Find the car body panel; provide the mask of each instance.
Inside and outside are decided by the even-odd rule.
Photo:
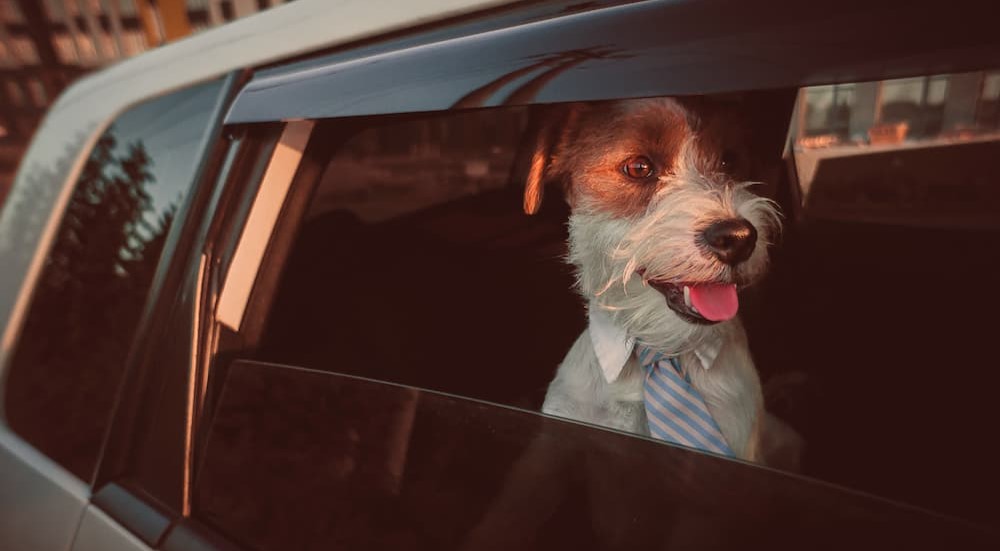
[[[142,551],[152,549],[94,505],[89,505],[85,512],[72,547],[72,551],[103,551],[107,550],[124,551]]]
[[[83,511],[88,502],[90,490],[88,486],[59,465],[11,432],[5,427],[0,427],[0,512],[0,548],[29,551],[40,550],[65,550],[69,548]]]

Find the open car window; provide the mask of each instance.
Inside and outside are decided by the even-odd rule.
[[[558,184],[549,187],[536,215],[524,215],[524,184],[543,106],[515,107],[290,122],[309,125],[298,170],[289,173],[288,197],[246,312],[240,338],[215,361],[208,392],[217,396],[222,390],[230,357],[361,377],[539,412],[558,367],[587,325],[587,311],[567,256],[569,207]],[[989,341],[989,325],[954,324],[946,320],[976,319],[981,306],[1000,309],[1000,295],[988,288],[969,300],[927,300],[928,283],[956,290],[1000,263],[988,229],[929,224],[916,229],[897,215],[908,207],[901,197],[890,197],[880,212],[858,203],[837,204],[838,216],[826,216],[805,181],[804,155],[837,147],[820,147],[814,137],[841,131],[845,145],[878,154],[851,156],[836,166],[896,182],[897,152],[883,157],[877,144],[848,144],[850,130],[837,130],[837,116],[825,115],[835,129],[823,129],[803,114],[803,105],[823,106],[812,89],[802,89],[796,113],[794,89],[688,98],[684,101],[717,101],[734,108],[723,127],[750,143],[739,164],[759,195],[776,201],[784,214],[784,232],[774,241],[768,277],[741,294],[739,311],[762,382],[766,409],[803,437],[804,451],[790,467],[801,474],[979,522],[989,522],[993,509],[981,505],[996,488],[981,481],[990,468],[987,456],[957,452],[952,446],[923,446],[929,430],[975,441],[990,417],[988,374],[973,374],[978,382],[959,393],[941,395],[938,357],[914,342],[934,343],[956,365],[982,365],[983,351],[967,343]],[[996,182],[986,155],[977,150],[960,169],[974,181]],[[959,143],[996,147],[988,131]],[[905,160],[940,167],[946,160],[917,156]],[[829,163],[821,159],[816,175],[830,174]],[[926,86],[940,95],[934,78]],[[793,147],[781,156],[790,134]],[[860,97],[857,85],[846,97]]]
[[[274,297],[256,358],[264,360],[364,376],[538,410],[547,380],[584,323],[582,307],[569,290],[572,285],[572,274],[560,258],[565,252],[565,214],[554,200],[551,215],[529,218],[521,212],[522,186],[510,180],[528,117],[520,108],[378,121],[359,130],[330,120],[316,129],[313,139],[325,131],[326,140],[342,147],[328,147],[319,157],[321,167],[315,188]]]

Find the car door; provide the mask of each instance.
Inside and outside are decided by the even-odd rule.
[[[573,276],[558,262],[566,213],[556,204],[531,221],[518,217],[518,148],[535,103],[725,91],[756,107],[760,155],[780,156],[798,85],[847,65],[871,79],[894,76],[903,57],[954,70],[987,67],[997,45],[945,29],[926,43],[878,34],[866,50],[829,49],[829,43],[852,43],[844,21],[879,27],[893,10],[841,5],[819,19],[792,6],[768,15],[734,3],[703,4],[649,2],[499,26],[481,34],[407,38],[260,71],[240,93],[226,119],[230,130],[246,139],[227,183],[234,193],[216,220],[205,261],[200,342],[189,477],[177,486],[187,512],[163,539],[163,548],[413,547],[597,545],[610,548],[670,544],[729,547],[745,541],[782,547],[840,547],[864,539],[874,546],[912,537],[912,545],[958,538],[974,547],[990,540],[980,528],[720,458],[506,407],[537,409],[546,381],[582,325],[582,311],[568,291]],[[795,191],[787,180],[778,197],[789,212],[796,212]],[[740,29],[718,29],[716,13],[730,10]],[[940,52],[950,47],[968,51],[960,60]],[[957,10],[947,17],[975,25]],[[678,30],[664,38],[657,25]],[[836,535],[817,543],[817,533]],[[611,48],[602,38],[619,36]],[[729,73],[705,67],[739,68]]]

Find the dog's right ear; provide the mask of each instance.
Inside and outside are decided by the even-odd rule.
[[[523,205],[525,213],[531,215],[538,212],[544,195],[546,184],[552,177],[551,168],[553,157],[557,151],[576,112],[576,108],[571,105],[555,105],[537,109],[532,114],[532,123],[527,134],[529,139],[534,139],[525,185]]]

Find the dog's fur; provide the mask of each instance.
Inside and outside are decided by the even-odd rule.
[[[712,325],[692,323],[667,306],[664,296],[649,281],[684,283],[735,283],[740,289],[759,280],[768,266],[768,246],[779,230],[779,218],[774,202],[753,194],[743,171],[750,161],[725,115],[695,101],[660,98],[560,106],[551,112],[539,134],[525,189],[525,211],[537,212],[547,183],[560,185],[570,206],[568,261],[577,269],[578,289],[592,310],[598,309],[639,343],[670,356],[679,356],[683,365],[700,365],[693,351],[707,341],[722,342],[721,350],[709,369],[689,368],[688,373],[734,453],[743,459],[758,460],[759,430],[763,414],[762,387],[750,355],[745,333],[737,318]],[[643,402],[643,371],[633,354],[616,380],[606,380],[587,331],[583,332],[567,354],[549,387],[543,407],[543,412],[640,434],[649,434]],[[713,222],[743,218],[758,230],[753,254],[743,262],[731,267],[711,254],[698,237]],[[650,159],[657,172],[642,182],[623,173],[623,163],[639,154]]]

